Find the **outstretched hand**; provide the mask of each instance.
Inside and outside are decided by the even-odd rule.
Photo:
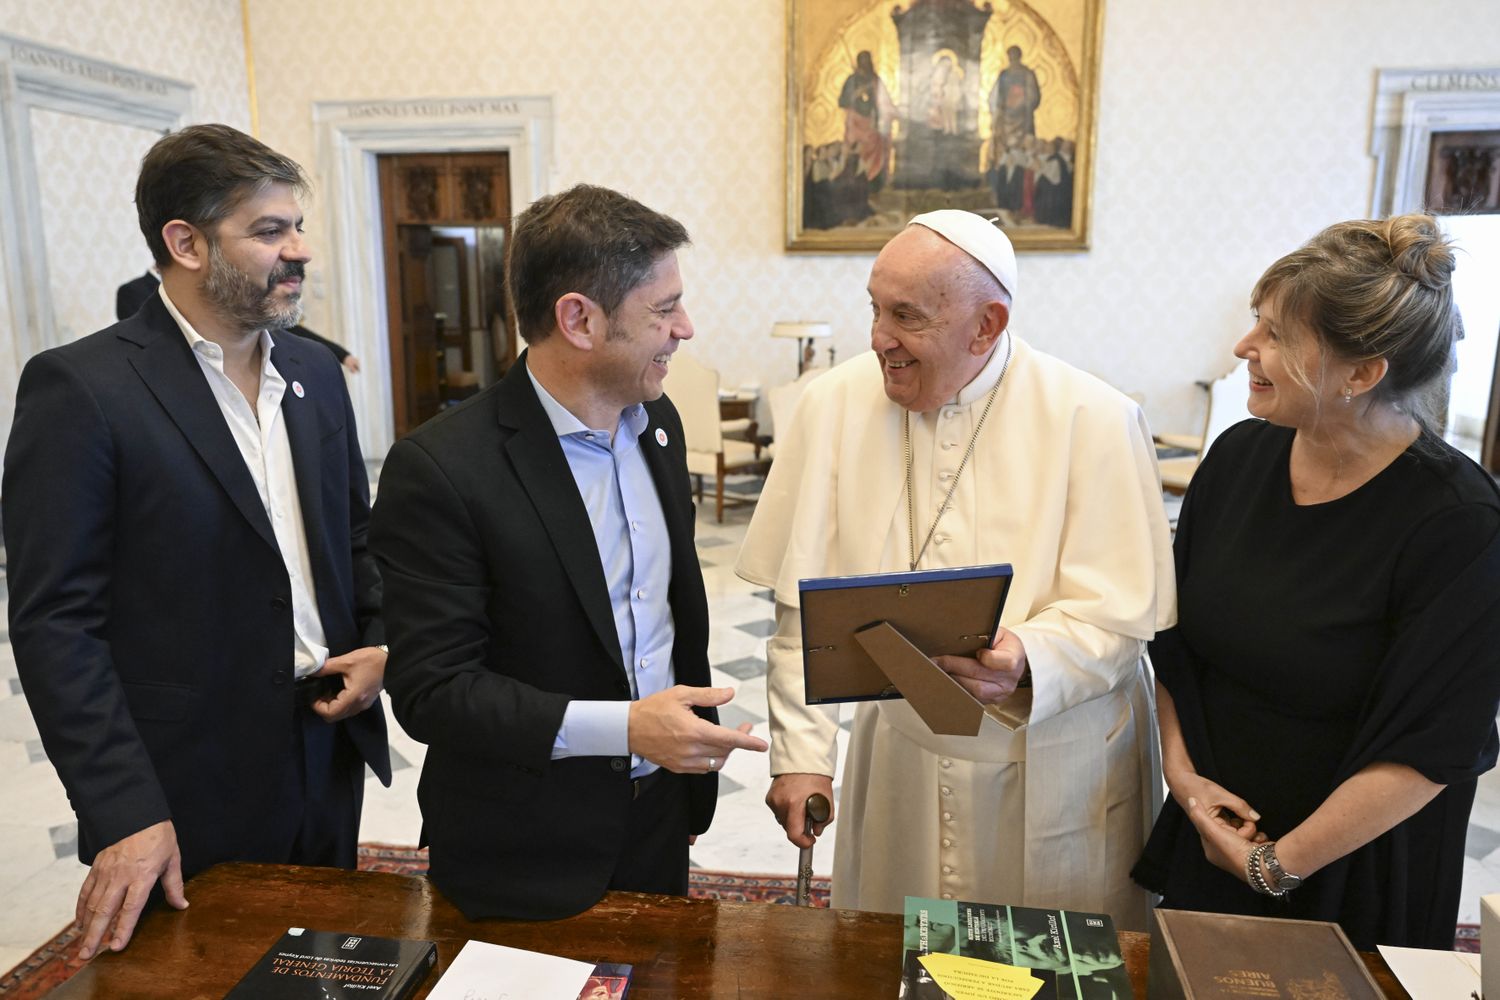
[[[693,707],[716,707],[728,703],[734,696],[733,688],[710,688],[677,685],[630,703],[627,740],[630,751],[675,773],[698,774],[719,770],[731,752],[737,749],[764,752],[769,748],[765,741],[750,734],[751,725],[746,723],[735,729],[713,724],[692,712]]]

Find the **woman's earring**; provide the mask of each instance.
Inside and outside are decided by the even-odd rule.
[[[1342,402],[1347,405],[1352,403],[1353,395],[1352,387],[1346,386],[1342,389]]]

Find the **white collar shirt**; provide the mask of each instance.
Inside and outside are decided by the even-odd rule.
[[[275,537],[288,577],[292,608],[293,642],[291,653],[296,677],[300,679],[320,670],[330,653],[318,610],[303,517],[287,429],[281,406],[288,384],[270,360],[274,343],[268,331],[260,331],[260,347],[263,360],[257,406],[254,410],[225,371],[223,348],[201,336],[176,307],[163,284],[158,290],[163,302],[186,338],[252,478]]]

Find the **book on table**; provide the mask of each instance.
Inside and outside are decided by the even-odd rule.
[[[495,1000],[524,997],[529,1000],[620,1000],[626,995],[632,972],[631,965],[587,962],[470,939],[449,963],[429,995],[429,1000]]]
[[[597,963],[579,996],[579,1000],[623,1000],[627,994],[634,967],[630,964],[612,963]]]
[[[293,928],[289,928],[226,996],[225,1000],[316,1000],[405,1000],[415,992],[436,960],[436,944],[430,941],[387,938],[361,934]]]
[[[902,981],[899,996],[905,1000],[941,1000],[974,996],[1001,996],[1018,1000],[1129,1000],[1131,989],[1113,922],[1105,914],[915,897],[905,898]]]
[[[1155,1000],[1319,1000],[1383,1000],[1383,994],[1338,924],[1328,922],[1247,916],[1159,908],[1154,910],[1147,993]]]

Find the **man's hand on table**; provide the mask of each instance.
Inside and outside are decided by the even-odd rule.
[[[75,912],[76,919],[83,930],[83,940],[78,953],[80,960],[91,959],[106,939],[110,950],[119,952],[128,944],[154,884],[160,879],[167,903],[180,910],[190,905],[184,895],[180,853],[172,822],[167,819],[126,837],[99,852],[80,891]]]

